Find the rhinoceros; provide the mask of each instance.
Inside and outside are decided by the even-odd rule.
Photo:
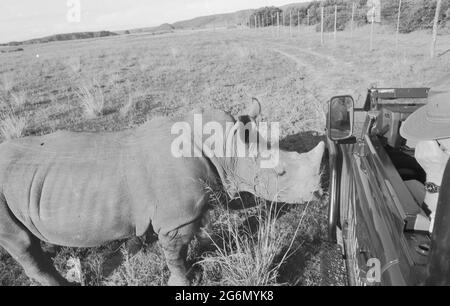
[[[156,118],[136,128],[119,132],[91,133],[81,133],[62,131],[47,135],[26,137],[2,143],[0,149],[0,245],[10,253],[23,267],[27,276],[44,285],[65,285],[69,284],[56,270],[41,248],[40,241],[61,246],[86,248],[99,246],[111,241],[144,235],[151,227],[158,236],[170,272],[169,285],[188,285],[186,258],[188,245],[201,226],[208,207],[208,193],[205,189],[205,182],[221,184],[231,197],[240,192],[250,192],[271,201],[298,203],[311,199],[319,184],[320,166],[324,148],[323,141],[312,152],[301,154],[279,150],[279,160],[275,168],[258,168],[260,155],[249,157],[218,157],[213,154],[203,154],[208,148],[202,143],[191,140],[193,149],[203,153],[196,157],[175,157],[171,148],[177,136],[171,131],[174,121],[164,118]],[[204,122],[213,121],[221,124],[232,141],[227,143],[234,146],[239,133],[231,132],[238,122],[253,122],[261,110],[256,105],[249,115],[240,116],[237,120],[224,111],[197,109],[185,116],[184,121],[192,123],[193,114],[202,114]]]

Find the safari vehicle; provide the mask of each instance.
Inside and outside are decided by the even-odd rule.
[[[342,245],[350,285],[416,285],[427,284],[427,280],[437,276],[448,284],[450,275],[430,275],[430,265],[435,264],[432,274],[442,273],[436,265],[449,260],[450,252],[447,244],[439,245],[432,244],[429,213],[424,205],[426,174],[414,158],[414,149],[407,146],[407,141],[400,136],[399,130],[401,125],[413,112],[427,103],[429,88],[371,88],[368,93],[363,109],[355,109],[352,96],[340,96],[330,99],[327,127],[327,146],[329,153],[330,177],[329,235],[331,240]],[[366,117],[361,133],[354,133],[354,112],[365,112]],[[449,231],[450,225],[446,226],[435,224],[434,231],[441,236]],[[437,256],[430,255],[430,246],[442,249],[436,251]],[[443,185],[440,190],[446,189]]]

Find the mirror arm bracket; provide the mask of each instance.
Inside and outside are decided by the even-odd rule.
[[[334,143],[341,144],[345,144],[343,145],[352,144],[356,144],[357,142],[357,138],[355,136],[351,136],[351,137],[341,140],[334,141],[336,142]]]

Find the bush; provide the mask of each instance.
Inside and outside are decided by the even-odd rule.
[[[327,0],[323,2],[314,1],[300,11],[307,12],[308,9],[310,13],[310,25],[316,25],[316,30],[320,32],[321,14],[321,8],[323,5],[326,17],[324,21],[324,31],[334,31],[334,20],[333,15],[336,4],[338,8],[337,31],[343,31],[350,21],[349,13],[351,14],[353,1],[349,0]],[[436,9],[436,1],[424,0],[402,0],[402,4],[400,24],[400,32],[404,33],[408,33],[416,30],[432,28]],[[399,0],[381,0],[381,17],[382,23],[387,24],[396,29],[397,24]],[[355,1],[356,7],[354,21],[356,25],[362,25],[367,23],[367,0]],[[450,18],[450,0],[443,0],[440,16],[440,25],[443,27]]]
[[[262,26],[259,24],[261,21],[265,24],[263,26],[271,26],[277,24],[277,20],[273,17],[276,16],[279,12],[280,14],[280,18],[281,20],[281,16],[282,10],[276,7],[271,6],[273,7],[266,7],[259,9],[250,16],[249,25],[251,27],[255,27],[255,17],[256,17],[258,21],[258,26]]]
[[[350,16],[352,11],[353,1],[341,0],[326,0],[323,4],[325,14],[324,25],[324,31],[327,32],[334,31],[334,18],[335,6],[337,6],[337,21],[336,25],[338,31],[343,31],[351,21],[351,17]],[[313,2],[306,8],[310,10],[310,24],[316,24],[316,32],[321,30],[321,2]],[[355,1],[356,7],[354,18],[354,25],[362,25],[367,23],[367,17],[365,13],[366,4],[367,0]]]
[[[436,10],[436,1],[424,0],[403,0],[402,5],[400,23],[400,27],[399,29],[401,33],[408,33],[416,30],[432,28]],[[397,24],[399,0],[387,0],[382,2],[382,20],[389,24],[396,27]],[[448,15],[447,13],[450,8],[449,0],[443,0],[439,19],[442,25],[444,25]]]

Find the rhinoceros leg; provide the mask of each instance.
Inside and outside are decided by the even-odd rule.
[[[12,214],[4,201],[0,200],[0,244],[24,269],[27,276],[43,285],[47,285],[51,286],[58,285],[68,285],[69,283],[57,272],[48,256],[45,255],[40,245],[40,241],[27,230]]]
[[[186,260],[189,243],[193,239],[197,225],[191,224],[165,234],[159,233],[159,240],[163,248],[167,264],[171,274],[168,283],[169,286],[188,286],[190,283],[187,277],[187,272]]]

